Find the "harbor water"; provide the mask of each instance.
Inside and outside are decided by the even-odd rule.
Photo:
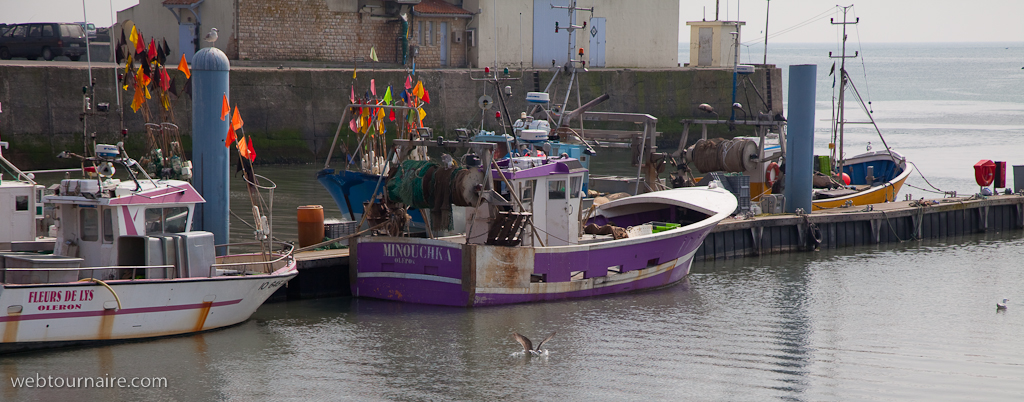
[[[687,282],[656,290],[573,301],[469,309],[411,305],[363,299],[337,298],[266,304],[247,323],[202,334],[115,345],[36,352],[0,357],[3,380],[34,375],[72,377],[90,376],[167,377],[167,389],[52,389],[0,387],[2,400],[436,400],[810,400],[1020,400],[1024,395],[1024,344],[1018,337],[1024,325],[1024,273],[1017,257],[1024,252],[1024,236],[1020,233],[969,236],[950,243],[931,241],[844,249],[839,252],[798,253],[696,265]],[[537,341],[555,330],[558,334],[544,346],[549,355],[531,358],[514,355],[522,349],[511,337],[517,331]],[[995,302],[1009,297],[1009,309],[997,312]]]
[[[1019,338],[1024,325],[1023,231],[1010,232],[698,263],[684,282],[660,289],[581,300],[469,309],[422,306],[349,298],[337,298],[266,304],[239,326],[200,334],[101,346],[42,351],[0,357],[0,400],[683,400],[969,400],[1004,401],[1024,400],[1024,343]],[[864,45],[866,78],[848,65],[857,88],[870,91],[874,113],[889,145],[905,155],[924,176],[913,174],[900,196],[941,197],[931,186],[968,195],[978,191],[971,166],[980,159],[1004,160],[1010,165],[1024,165],[1019,144],[1024,135],[1024,43],[999,44]],[[257,172],[277,182],[274,203],[275,237],[296,240],[295,209],[299,205],[323,204],[327,218],[341,218],[336,206],[314,177],[322,165],[257,167]],[[769,61],[787,71],[788,64],[819,64],[816,153],[827,153],[831,89],[829,45],[778,45],[770,46]],[[166,388],[14,388],[14,379],[33,377],[165,377]],[[556,331],[545,357],[520,357],[513,331],[537,341]],[[848,154],[860,153],[870,140],[876,150],[883,147],[869,126],[848,126]],[[233,211],[248,219],[248,198],[238,178],[232,184]],[[248,241],[253,232],[232,218],[231,240]],[[597,166],[598,173],[632,174],[634,168]],[[995,303],[1008,297],[1009,308],[997,312]]]

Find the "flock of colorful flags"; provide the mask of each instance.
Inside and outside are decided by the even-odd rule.
[[[382,133],[386,131],[384,124],[385,117],[392,122],[396,120],[394,109],[390,109],[386,113],[384,108],[376,108],[372,106],[388,106],[395,105],[398,100],[393,94],[392,88],[389,84],[382,97],[378,97],[374,79],[371,78],[369,92],[361,99],[357,98],[354,84],[351,89],[350,102],[354,104],[366,105],[368,106],[354,108],[353,112],[356,117],[350,120],[349,127],[353,132],[364,134],[371,128],[375,128],[377,133]],[[411,74],[407,76],[404,87],[398,94],[404,104],[415,107],[418,113],[409,115],[408,120],[412,125],[411,129],[422,125],[422,121],[427,116],[422,106],[430,103],[429,91],[424,88],[422,81],[417,81],[414,86]]]
[[[165,38],[158,44],[153,37],[149,40],[148,46],[142,34],[133,24],[130,33],[127,38],[123,29],[115,51],[115,60],[118,64],[125,63],[125,70],[122,78],[122,89],[127,91],[131,85],[134,89],[134,93],[131,105],[132,110],[137,113],[146,104],[146,100],[153,98],[149,89],[159,90],[160,103],[166,111],[170,111],[170,99],[168,94],[179,96],[175,79],[170,77],[165,66],[167,55],[171,52]],[[191,94],[190,70],[183,54],[177,69],[184,73],[186,78],[183,93]],[[148,106],[142,110],[148,121]]]

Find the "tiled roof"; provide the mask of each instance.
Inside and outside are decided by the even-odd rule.
[[[444,0],[422,0],[421,2],[413,7],[414,14],[424,16],[437,16],[441,15],[450,16],[462,16],[469,17],[475,14],[474,13],[443,1]]]

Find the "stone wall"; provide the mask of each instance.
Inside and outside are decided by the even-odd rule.
[[[305,60],[355,62],[370,62],[370,48],[375,46],[379,61],[385,63],[401,63],[398,41],[401,36],[401,25],[399,19],[373,16],[368,13],[330,11],[325,0],[267,0],[249,1],[239,0],[238,56],[243,60]]]
[[[134,156],[144,143],[144,120],[130,109],[131,93],[122,92],[124,126],[130,132],[124,139],[118,134],[121,127],[113,81],[113,69],[93,68],[93,75],[97,78],[96,101],[111,103],[110,112],[88,114],[87,127],[82,124],[82,85],[88,81],[88,68],[68,65],[24,66],[0,65],[0,101],[4,109],[0,117],[0,138],[11,143],[11,148],[3,153],[25,169],[55,168],[62,165],[53,156],[64,150],[81,152],[84,135],[105,144],[125,140]],[[352,69],[235,68],[230,72],[231,99],[240,108],[246,134],[253,138],[258,163],[323,162],[352,90]],[[585,102],[607,92],[612,98],[592,110],[648,113],[658,118],[658,130],[664,133],[659,146],[674,150],[682,129],[680,118],[710,118],[696,107],[702,103],[708,103],[727,114],[731,103],[731,71],[703,69],[631,70],[595,69],[580,75],[580,98]],[[445,70],[418,70],[417,75],[430,93],[431,103],[425,107],[425,123],[439,133],[448,133],[455,128],[484,126],[488,130],[498,129],[493,109],[483,113],[477,106],[477,98],[485,93],[495,95],[494,86],[470,78],[483,75],[479,70],[449,69]],[[760,68],[739,86],[737,98],[749,111],[764,94],[765,71],[772,71],[772,111],[782,112],[781,70],[773,67],[769,70]],[[511,86],[513,94],[507,110],[514,118],[526,108],[525,93],[545,86],[553,73],[546,70],[524,72],[521,79],[501,83]],[[372,78],[380,96],[389,84],[397,90],[404,84],[407,72],[403,70],[361,70],[355,81],[355,93],[365,94]],[[192,100],[187,95],[172,99],[174,122],[180,126],[186,148],[191,144]],[[722,127],[710,127],[710,136],[750,135],[741,127],[731,132]],[[560,76],[560,82],[552,87],[553,100],[563,101],[566,76]],[[170,70],[180,91],[185,80],[180,71]],[[356,136],[343,127],[341,139],[352,139]],[[155,97],[149,101],[151,109],[159,107]],[[569,106],[574,109],[576,102],[574,92]],[[691,143],[699,136],[691,133]]]

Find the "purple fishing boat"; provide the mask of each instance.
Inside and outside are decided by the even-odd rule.
[[[456,306],[481,306],[587,297],[659,287],[678,282],[688,274],[695,251],[715,225],[736,210],[737,198],[714,183],[708,186],[658,191],[619,199],[597,205],[580,190],[585,170],[578,160],[566,157],[519,157],[495,162],[490,159],[494,144],[466,142],[444,143],[443,139],[435,143],[448,149],[467,148],[463,166],[447,166],[420,161],[402,161],[396,175],[388,179],[388,195],[369,217],[371,224],[390,233],[357,238],[351,248],[351,281],[352,295],[414,303]],[[414,206],[424,209],[430,228],[443,229],[449,216],[437,210],[450,209],[452,203],[466,208],[466,232],[453,237],[409,237],[400,231],[403,207]],[[434,140],[399,140],[394,142],[399,156],[418,146],[434,146]]]

